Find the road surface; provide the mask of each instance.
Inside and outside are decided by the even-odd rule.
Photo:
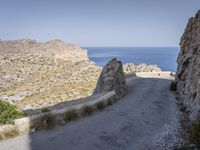
[[[176,112],[175,99],[173,93],[169,89],[170,81],[168,76],[164,79],[154,78],[129,78],[128,80],[129,93],[122,99],[113,105],[106,108],[102,112],[97,112],[92,116],[75,121],[68,124],[63,127],[59,127],[52,130],[39,132],[29,135],[20,136],[15,138],[0,142],[0,150],[136,150],[149,149],[157,136],[162,132],[163,128],[172,122],[177,119],[175,114]]]

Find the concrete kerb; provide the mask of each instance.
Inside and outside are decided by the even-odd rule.
[[[0,128],[0,133],[4,133],[3,132],[15,129],[17,129],[20,135],[29,133],[37,131],[34,129],[36,128],[39,123],[40,125],[41,119],[42,117],[49,114],[56,118],[57,119],[61,116],[68,111],[73,110],[71,109],[76,110],[77,113],[81,113],[82,108],[85,106],[94,106],[96,103],[101,102],[106,102],[111,99],[110,98],[114,97],[115,93],[116,92],[112,91],[108,93],[107,93],[102,96],[90,101],[83,103],[75,105],[60,109],[56,110],[51,110],[53,111],[43,113],[30,116],[14,120],[14,125],[1,125]]]
[[[160,77],[165,76],[170,76],[174,77],[175,76],[175,72],[166,71],[162,71],[160,72],[137,72],[136,75],[138,77],[157,77],[162,76]]]

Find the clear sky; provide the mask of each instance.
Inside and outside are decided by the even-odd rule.
[[[49,40],[57,38],[69,43],[74,43],[83,46],[178,46],[181,37],[189,17],[194,16],[198,9],[200,9],[200,0],[0,0],[0,38],[3,40],[10,40],[26,38],[36,39],[38,41],[45,42]]]

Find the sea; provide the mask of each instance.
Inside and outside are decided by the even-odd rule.
[[[177,67],[177,65],[176,61],[179,51],[179,47],[82,47],[88,51],[89,58],[93,61],[98,65],[102,67],[110,60],[113,58],[116,58],[120,60],[124,63],[142,64],[142,63],[149,64],[155,64],[163,70],[161,71],[171,71],[175,72]]]

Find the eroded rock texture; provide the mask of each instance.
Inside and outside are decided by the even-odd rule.
[[[59,103],[86,97],[92,94],[101,71],[101,68],[94,63],[89,60],[87,55],[87,51],[83,49],[76,45],[70,44],[66,44],[60,40],[52,40],[46,43],[40,43],[33,40],[23,39],[25,40],[4,41],[0,41],[0,100],[4,100],[14,104],[20,109],[27,110],[31,109],[35,109],[52,106]]]
[[[194,17],[190,18],[184,33],[181,39],[180,46],[181,49],[177,60],[178,65],[176,78],[177,84],[177,90],[181,98],[189,108],[193,115],[195,116],[197,115],[199,110],[200,110],[200,11],[198,11],[198,12]]]
[[[152,65],[142,64],[136,65],[132,63],[128,63],[123,65],[124,73],[128,74],[129,73],[144,72],[161,72],[161,69],[156,65]]]
[[[50,57],[56,59],[63,59],[68,61],[77,62],[88,60],[87,53],[88,52],[82,49],[78,46],[73,44],[65,44],[63,41],[56,39],[49,41],[46,43],[40,43],[34,40],[26,39],[20,39],[22,40],[6,41],[0,41],[0,49],[1,55],[10,54],[14,55],[18,54],[19,55],[29,54],[39,55],[43,57]]]
[[[117,98],[123,97],[123,96],[127,94],[127,87],[125,78],[123,70],[123,67],[121,62],[114,58],[110,61],[108,63],[103,69],[99,78],[98,81],[96,88],[94,92],[94,94],[98,93],[109,92],[114,90],[116,93]]]

